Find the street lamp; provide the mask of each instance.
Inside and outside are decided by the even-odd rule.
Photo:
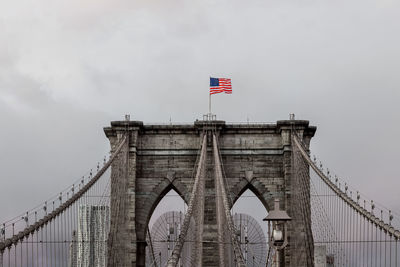
[[[279,267],[279,251],[285,248],[288,244],[287,237],[287,222],[291,220],[291,218],[286,211],[280,209],[279,203],[279,199],[275,199],[274,210],[270,211],[266,218],[263,219],[263,221],[267,221],[268,225],[269,246],[274,248],[277,252],[276,254],[278,258],[277,261]]]

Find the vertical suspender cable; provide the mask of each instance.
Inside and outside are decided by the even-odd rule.
[[[20,264],[20,266],[23,267],[23,241],[24,243],[23,239],[21,239],[20,248],[20,261],[21,259]]]
[[[55,266],[55,262],[54,245],[54,236],[53,236],[55,233],[54,225],[54,221],[55,220],[51,221],[49,225],[50,227],[50,236],[49,240],[50,248],[49,254],[50,254],[51,261],[50,265],[53,266]]]
[[[351,250],[350,247],[351,247],[350,244],[351,244],[350,240],[349,236],[350,238],[351,221],[350,223],[351,212],[348,205],[346,204],[345,203],[346,209],[346,222],[347,220],[346,230],[347,234],[346,239],[346,247],[347,247],[346,251],[348,252],[347,255],[347,265],[350,266],[351,264],[351,254],[352,254],[350,250]]]
[[[373,232],[374,228],[375,228],[373,223],[371,221],[371,231],[370,235],[371,255],[370,254],[371,258],[371,266],[373,266],[373,261],[374,249],[373,234],[374,234]]]
[[[358,256],[358,236],[359,218],[358,220],[359,216],[359,214],[357,211],[355,214],[355,222],[354,220],[355,228],[355,238],[354,242],[355,252],[355,262],[359,263]]]
[[[54,225],[53,232],[53,244],[54,252],[53,250],[54,256],[54,266],[56,266],[58,265],[57,256],[58,253],[57,248],[57,240],[58,230],[57,228],[58,220],[54,219],[53,222],[53,227]]]
[[[36,233],[36,248],[37,246],[36,253],[36,266],[39,267],[39,233],[40,229],[38,229]],[[43,261],[43,257],[41,260]]]
[[[60,266],[61,252],[59,247],[60,245],[60,241],[59,243],[60,237],[60,219],[61,215],[58,215],[55,220],[56,228],[57,228],[55,237],[56,237],[55,241],[55,245],[56,251],[55,249],[56,257],[56,266]]]
[[[74,217],[75,222],[76,236],[75,240],[76,244],[76,248],[77,248],[83,245],[81,243],[80,232],[80,228],[79,211],[81,204],[81,197],[77,203],[76,202],[74,214],[75,218]],[[79,255],[77,258],[77,262],[78,261],[79,259]],[[77,263],[76,261],[76,265]]]
[[[359,213],[358,217],[359,221],[358,242],[358,262],[362,262],[362,241],[361,243],[362,237],[362,223],[363,217],[361,213]]]
[[[359,242],[359,249],[360,247],[359,251],[360,255],[359,253],[359,261],[362,262],[363,256],[363,252],[362,235],[362,228],[363,216],[364,215],[360,214],[360,221]]]
[[[59,266],[64,267],[63,261],[64,257],[64,253],[62,240],[63,236],[63,227],[66,227],[64,226],[63,225],[63,213],[60,213],[59,218],[58,216],[59,226],[58,246],[60,258],[59,262]],[[61,202],[60,200],[60,204],[61,206]]]
[[[375,226],[371,221],[370,225],[371,229],[370,236],[370,241],[371,251],[370,255],[371,259],[371,267],[375,266],[374,265],[374,257],[373,259],[374,251],[374,230]]]
[[[399,239],[396,239],[395,246],[395,266],[397,267],[398,265],[397,266],[398,262],[398,245]]]
[[[71,238],[72,236],[71,242],[73,250],[74,252],[77,247],[77,235],[76,218],[75,220],[76,212],[76,207],[78,202],[75,202],[71,208],[72,215],[71,216]],[[72,259],[74,262],[73,264],[71,263],[72,266],[76,265],[76,257],[72,257]],[[74,231],[76,231],[75,234],[75,236],[73,236]]]
[[[352,250],[353,242],[353,231],[352,233],[353,226],[352,224],[353,212],[352,208],[349,205],[348,207],[348,212],[349,222],[348,226],[349,230],[348,237],[348,245],[349,261],[349,265],[352,266],[353,260],[353,255],[354,251]]]
[[[369,224],[370,224],[368,220],[366,220],[367,227],[366,230],[367,235],[365,236],[366,242],[367,240],[366,245],[367,245],[366,250],[366,255],[367,267],[369,266],[369,242],[370,244],[369,240],[370,242],[369,235]]]
[[[347,221],[347,204],[342,201],[343,203],[343,209],[344,217],[343,221],[344,235],[343,241],[344,243],[344,251],[348,252],[347,244],[348,246],[347,239],[348,228]],[[344,258],[346,267],[347,265],[348,267],[348,260],[347,258],[349,253],[345,253]]]
[[[34,236],[34,232],[32,232],[30,236],[31,236],[30,249],[31,247],[31,259],[30,259],[31,261],[29,265],[29,260],[27,266],[29,267],[29,266],[33,267],[34,265],[34,251],[35,247]],[[29,239],[29,234],[28,237]]]
[[[348,226],[347,224],[348,232],[347,242],[348,246],[348,264],[351,265],[352,265],[352,231],[352,221],[351,223],[352,215],[352,211],[350,207],[351,206],[347,206],[348,214]]]
[[[347,254],[346,251],[346,220],[346,212],[345,205],[346,205],[341,199],[342,219],[342,223],[341,221],[342,227],[342,237],[341,241],[343,245],[343,263],[344,265],[342,266],[347,266],[346,261]]]
[[[352,210],[350,206],[349,207],[349,217],[350,221],[349,228],[349,245],[350,257],[349,255],[350,262],[349,260],[350,265],[353,265],[354,261],[354,253],[353,246],[354,242],[353,235],[354,237],[353,226],[353,220],[354,212],[356,212]],[[352,193],[350,190],[350,197],[352,200]]]
[[[365,242],[360,241],[362,242],[362,262],[365,262],[366,254],[365,246]],[[366,219],[364,215],[363,216],[363,221],[362,225],[363,231],[363,237],[367,236],[366,235],[366,231],[365,233],[366,227],[365,228]],[[364,210],[365,208],[365,199],[364,201]]]
[[[62,253],[62,257],[61,264],[62,267],[65,267],[66,258],[67,258],[66,256],[68,253],[65,247],[65,235],[66,227],[67,227],[65,223],[65,217],[67,213],[67,210],[65,210],[61,213],[60,218],[61,220],[62,218],[61,225],[62,225],[61,230],[61,234],[60,245]],[[69,200],[67,199],[66,199],[67,201]]]
[[[46,259],[46,267],[50,267],[52,263],[52,257],[50,252],[51,250],[51,243],[49,242],[51,239],[51,223],[47,223],[44,228],[45,228],[45,242],[44,240]]]
[[[331,216],[333,223],[334,241],[334,253],[335,261],[339,260],[338,259],[337,256],[337,249],[338,243],[336,242],[335,241],[337,241],[336,221],[337,217],[336,212],[336,195],[333,195],[332,200],[332,218]]]
[[[380,240],[380,246],[379,251],[380,249],[379,255],[380,253],[379,262],[380,263],[379,266],[382,266],[382,228],[380,228],[380,237],[379,242]]]
[[[67,267],[68,251],[67,246],[66,248],[66,243],[67,237],[66,232],[68,228],[67,227],[66,220],[68,213],[69,208],[63,212],[63,225],[64,227],[62,228],[63,232],[62,247],[62,249],[64,252],[63,266]]]
[[[375,246],[376,240],[374,238],[374,229],[376,232],[376,228],[374,224],[372,222],[371,224],[371,266],[377,266],[375,265],[374,264],[374,257],[376,257],[376,251]]]
[[[35,247],[34,234],[36,232],[32,232],[31,237],[31,241],[32,239],[31,244],[31,266],[34,267],[35,264],[33,263],[35,262],[34,259],[34,250],[36,246]]]
[[[375,266],[379,266],[377,265],[378,253],[378,229],[379,228],[375,227]]]
[[[334,225],[334,230],[336,234],[336,238],[335,236],[336,241],[340,241],[338,239],[339,237],[337,229],[338,229],[338,219],[339,215],[338,210],[338,198],[336,195],[335,198],[334,202],[335,208]],[[339,251],[337,251],[337,255],[336,255],[338,263],[340,262]],[[337,243],[337,246],[341,245],[340,244],[339,242],[335,242]]]
[[[357,260],[358,262],[362,262],[362,241],[361,243],[362,237],[362,214],[360,213],[358,213],[358,222],[359,220],[358,229],[358,241],[357,239],[358,245],[357,243],[358,251],[358,256]]]
[[[343,241],[342,243],[343,237],[342,238],[343,232],[343,226],[342,219],[343,215],[342,213],[343,211],[342,206],[342,202],[340,198],[338,196],[338,209],[339,209],[338,213],[339,217],[338,215],[339,220],[338,221],[338,227],[337,231],[339,232],[338,239],[340,246],[340,256],[341,266],[345,266],[345,263],[343,258],[344,256]]]
[[[66,218],[68,226],[67,227],[66,231],[65,246],[67,250],[67,255],[66,266],[68,266],[69,262],[69,244],[72,242],[68,242],[66,241],[71,240],[72,234],[70,222],[72,208],[71,205],[68,209],[68,216]]]
[[[44,264],[45,259],[44,254],[44,245],[43,232],[44,226],[42,226],[38,229],[40,232],[40,253],[41,257],[40,261],[41,263],[41,267],[42,267],[46,266]]]
[[[48,267],[51,265],[51,255],[49,252],[49,245],[50,245],[48,241],[50,237],[49,233],[50,229],[50,224],[48,223],[46,224],[45,224],[43,228],[44,230],[44,238],[43,243],[44,247],[45,261],[45,266]]]
[[[345,214],[345,205],[344,201],[340,200],[341,201],[342,217],[342,222],[341,220],[342,225],[341,225],[343,230],[342,231],[342,238],[341,242],[342,242],[344,248],[343,251],[343,266],[346,266],[346,245],[345,241],[346,237],[346,231]]]
[[[73,250],[74,247],[72,235],[73,231],[72,219],[73,215],[73,208],[75,204],[73,204],[69,209],[69,213],[68,222],[69,226],[68,227],[68,236],[67,240],[70,239],[71,241],[66,245],[67,249],[71,246],[71,252],[70,250],[71,255],[73,255]],[[72,259],[73,261],[75,257],[71,256],[71,258],[68,257],[67,264],[68,267],[73,267]],[[71,196],[72,198],[73,194],[73,192]],[[71,260],[71,263],[68,262]]]
[[[366,265],[367,267],[371,266],[369,264],[369,222],[367,218],[365,218],[365,222],[364,227],[365,225],[364,236],[364,240],[363,240],[365,248],[365,255],[364,259],[366,263]]]
[[[36,267],[39,267],[39,230],[41,229],[37,229],[36,234]]]
[[[385,237],[384,244],[384,248],[385,254],[384,259],[385,267],[386,267],[387,259],[387,246],[386,242],[387,238],[387,233],[385,230],[384,235],[384,239]]]
[[[39,262],[38,264],[39,258],[38,256],[39,250],[38,235],[39,233],[37,229],[36,234],[36,267],[39,267]],[[34,266],[33,261],[34,263],[34,258],[32,255],[32,266]],[[34,242],[33,239],[33,235],[32,238],[32,242]]]
[[[67,267],[68,252],[69,252],[66,245],[67,244],[66,240],[68,239],[67,236],[67,231],[68,227],[66,223],[67,222],[67,218],[69,209],[68,209],[63,212],[63,225],[64,227],[62,228],[63,232],[62,247],[62,249],[64,252],[63,266]]]
[[[350,223],[350,231],[351,233],[349,238],[350,238],[351,243],[350,247],[351,251],[350,264],[353,265],[356,263],[355,258],[355,250],[354,246],[355,242],[355,226],[354,228],[355,223],[354,219],[355,219],[356,212],[352,209],[350,207],[350,218],[351,216]]]
[[[376,226],[372,224],[373,228],[372,235],[372,240],[375,242],[372,242],[373,249],[372,264],[374,266],[376,266],[376,260],[375,260],[377,256],[377,252],[376,243],[377,241],[375,237],[373,236],[376,236],[377,228]]]
[[[20,248],[20,266],[23,267],[23,241],[24,243],[23,239],[21,239]]]
[[[48,249],[49,244],[48,243],[49,234],[48,233],[50,228],[48,223],[42,227],[42,231],[44,231],[44,239],[42,239],[42,243],[43,249],[45,255],[44,260],[45,258],[45,262],[44,266],[48,267],[49,265],[50,257]]]
[[[373,230],[374,226],[369,220],[368,222],[369,226],[368,239],[369,246],[370,248],[368,261],[370,262],[370,266],[373,267],[373,244],[374,246],[373,239]]]
[[[356,221],[357,215],[358,213],[354,211],[353,213],[352,211],[352,224],[353,234],[352,241],[353,239],[352,252],[352,263],[357,263],[356,254]]]
[[[68,257],[68,252],[65,246],[65,243],[66,237],[65,233],[67,226],[65,223],[65,217],[68,215],[66,214],[68,209],[63,211],[61,216],[62,220],[61,225],[62,223],[61,232],[61,251],[63,252],[62,265],[63,267],[67,267],[66,264],[66,260]],[[67,199],[66,199],[67,201],[69,200]]]
[[[30,235],[26,236],[26,261],[28,267],[29,264],[29,236]]]
[[[391,262],[392,256],[392,235],[389,235],[389,244],[390,248],[389,257],[389,266],[391,267],[392,263],[391,265],[392,260]]]
[[[47,229],[46,225],[41,227],[41,245],[42,263],[42,267],[46,266],[47,267],[48,258],[47,253],[47,243],[46,245],[46,249],[44,249],[44,241],[47,240]],[[45,235],[45,239],[43,239],[43,231],[46,227]],[[44,258],[44,254],[46,255]]]

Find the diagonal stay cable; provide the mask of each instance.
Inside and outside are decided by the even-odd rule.
[[[202,191],[200,187],[204,186],[204,175],[207,149],[206,144],[206,134],[204,134],[203,137],[199,162],[196,173],[195,180],[192,190],[187,210],[181,229],[181,233],[179,236],[177,244],[176,244],[167,264],[168,267],[176,267],[179,262],[180,255],[182,251],[186,236],[188,231],[190,220],[193,214],[194,209],[194,205],[200,203],[196,203],[198,193]]]
[[[235,234],[235,228],[232,217],[230,211],[229,201],[227,195],[224,182],[222,175],[221,162],[219,156],[218,147],[216,137],[214,133],[213,138],[213,146],[214,160],[216,171],[216,175],[217,183],[219,183],[222,197],[224,211],[225,213],[225,218],[227,222],[227,226],[229,230],[233,247],[235,257],[238,267],[242,267],[246,266],[244,260],[238,241]]]

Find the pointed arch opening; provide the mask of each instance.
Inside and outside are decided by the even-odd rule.
[[[146,234],[146,240],[147,244],[146,251],[146,266],[165,266],[175,246],[179,236],[183,222],[185,213],[187,209],[187,204],[175,188],[170,187],[165,190],[165,192],[156,204],[148,221],[148,230]]]
[[[240,246],[247,266],[266,266],[268,249],[267,240],[267,226],[263,219],[267,216],[268,212],[265,206],[258,196],[248,187],[243,189],[239,197],[234,200],[234,204],[231,209],[231,213],[233,217],[235,226],[238,231],[238,239],[240,242]]]
[[[155,205],[148,222],[148,228],[149,226],[150,230],[154,223],[157,219],[159,217],[164,213],[170,211],[182,212],[185,213],[187,208],[187,204],[175,188],[171,187],[166,190],[166,191],[163,195]]]

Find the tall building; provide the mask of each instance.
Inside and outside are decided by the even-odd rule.
[[[68,267],[77,267],[77,239],[76,232],[77,231],[73,230],[72,235],[72,240],[70,245],[69,254],[69,260]]]
[[[77,236],[74,231],[72,238],[72,242],[70,246],[70,267],[106,267],[107,263],[107,244],[110,221],[109,206],[96,206],[92,205],[90,206],[80,206],[78,214],[78,229]]]
[[[314,259],[315,267],[333,267],[334,265],[334,255],[332,254],[327,254],[327,249],[326,245],[316,245],[314,248]]]

